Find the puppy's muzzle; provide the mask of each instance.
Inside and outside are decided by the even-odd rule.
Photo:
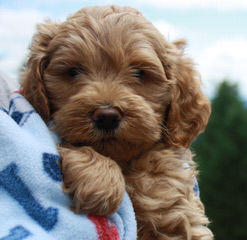
[[[122,113],[120,109],[116,107],[100,107],[96,109],[95,109],[92,114],[91,117],[97,128],[104,131],[111,131],[117,129],[122,119],[123,114]]]

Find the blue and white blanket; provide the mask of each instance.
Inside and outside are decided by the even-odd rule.
[[[47,127],[40,117],[22,95],[14,93],[10,101],[10,105],[8,110],[1,108],[0,111],[0,240],[21,240],[23,239],[32,240],[118,240],[123,239],[128,240],[132,240],[136,239],[136,223],[132,204],[126,192],[124,199],[119,210],[108,219],[101,217],[85,215],[86,214],[75,214],[69,210],[70,198],[61,190],[61,173],[57,163],[59,160],[59,156],[56,147],[57,138]]]

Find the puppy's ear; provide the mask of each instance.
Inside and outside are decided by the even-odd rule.
[[[188,147],[197,136],[200,133],[205,129],[211,110],[210,103],[207,97],[202,92],[200,86],[201,82],[199,73],[195,70],[194,65],[190,58],[184,56],[184,51],[185,41],[179,40],[180,41],[173,42],[167,52],[164,66],[168,79],[170,78],[172,82],[171,87],[171,102],[167,109],[166,124],[167,132],[164,134],[165,142],[172,146],[181,147]]]
[[[48,20],[43,24],[39,24],[37,27],[37,33],[33,37],[32,42],[30,46],[30,54],[22,76],[21,83],[21,92],[26,99],[32,104],[35,109],[40,115],[45,122],[48,122],[50,115],[49,101],[48,100],[45,87],[43,80],[43,73],[46,67],[48,66],[50,57],[47,51],[48,46],[50,42],[58,32],[58,24],[52,22]]]

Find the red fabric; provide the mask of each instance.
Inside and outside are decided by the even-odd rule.
[[[97,230],[98,238],[100,240],[120,240],[120,236],[117,228],[114,223],[110,221],[110,220],[104,217],[95,216],[91,215],[88,215],[88,219],[90,219],[95,225]]]

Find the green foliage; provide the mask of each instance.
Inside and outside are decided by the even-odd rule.
[[[192,148],[197,155],[196,160],[198,161],[200,173],[199,181],[201,192],[201,198],[205,205],[206,209],[206,213],[209,217],[211,221],[211,228],[215,235],[215,240],[247,240],[247,111],[243,102],[239,96],[237,86],[224,81],[220,84],[217,92],[212,102],[212,113],[206,131],[193,143]]]

